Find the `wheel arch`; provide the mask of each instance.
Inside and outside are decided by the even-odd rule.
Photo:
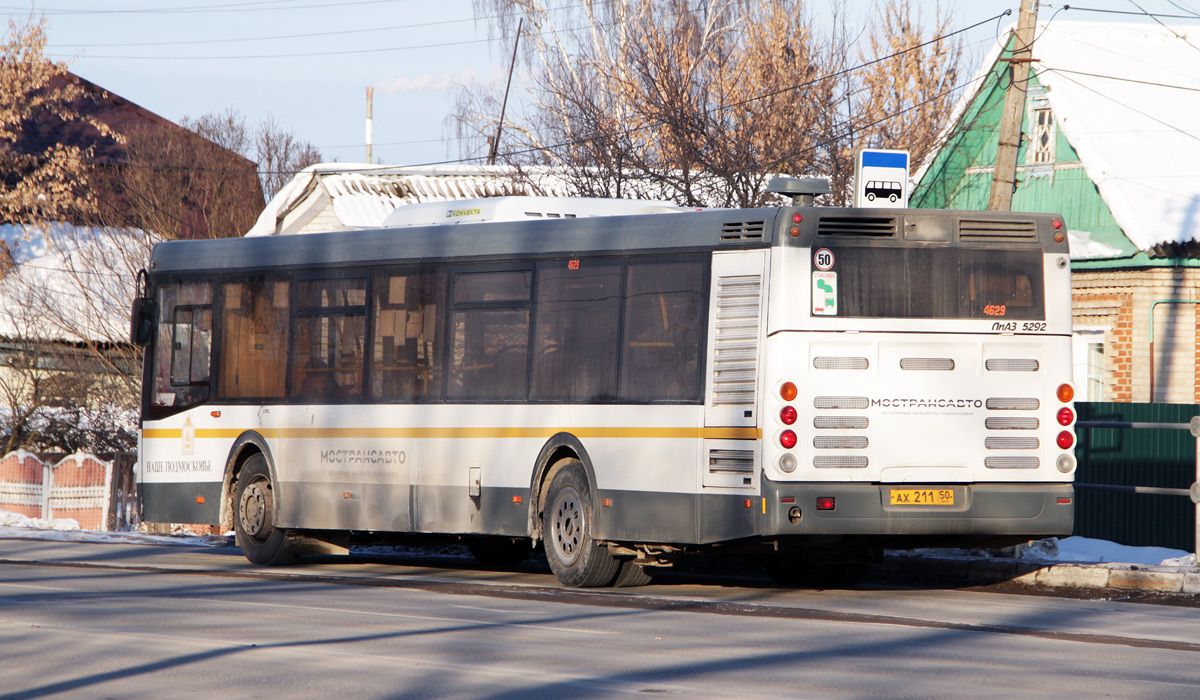
[[[529,488],[528,529],[529,535],[535,542],[542,539],[542,499],[555,465],[564,459],[573,458],[581,462],[586,473],[592,504],[597,503],[597,483],[591,459],[581,441],[575,436],[566,432],[560,432],[549,438],[541,450],[536,460]],[[599,519],[595,519],[596,525],[600,524]]]
[[[220,526],[226,530],[234,528],[233,515],[233,502],[238,476],[246,461],[256,454],[262,454],[265,459],[273,484],[279,483],[271,451],[264,437],[256,431],[245,431],[234,443],[230,449],[226,462],[222,485],[222,493],[220,511]],[[279,508],[277,497],[274,501],[274,516],[277,520]]]

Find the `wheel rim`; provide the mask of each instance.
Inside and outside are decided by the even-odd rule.
[[[269,528],[268,524],[270,503],[270,485],[267,480],[259,478],[254,480],[246,486],[242,494],[239,505],[239,522],[244,533],[257,539],[264,539],[266,535],[265,531]]]
[[[568,565],[572,564],[579,558],[586,528],[580,496],[576,490],[568,487],[558,493],[554,502],[552,520],[552,541],[555,552],[559,560]]]

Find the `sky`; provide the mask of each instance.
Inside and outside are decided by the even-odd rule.
[[[513,41],[490,31],[486,19],[477,20],[471,0],[106,0],[0,0],[0,12],[8,20],[24,21],[32,11],[49,20],[47,54],[58,60],[70,60],[72,72],[171,121],[234,108],[253,125],[271,116],[299,138],[317,146],[328,161],[361,162],[365,159],[365,88],[374,86],[374,161],[399,165],[419,165],[456,159],[459,155],[447,117],[454,105],[456,85],[480,81],[504,81]],[[955,28],[963,28],[1012,9],[1012,16],[988,22],[964,34],[970,76],[1003,26],[1015,21],[1019,0],[960,0],[949,6]],[[1200,0],[1082,0],[1087,8],[1200,16]],[[851,30],[868,26],[875,4],[872,0],[817,0],[808,4],[816,23],[827,22],[835,5],[843,9]],[[1135,16],[1062,9],[1062,3],[1043,3],[1038,17],[1082,21],[1138,20]],[[936,0],[915,0],[928,21],[935,14]],[[520,100],[521,73],[514,80],[514,99]]]

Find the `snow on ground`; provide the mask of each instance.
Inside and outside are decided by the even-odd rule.
[[[1031,543],[1023,548],[1019,556],[1028,561],[1090,564],[1115,563],[1147,566],[1196,567],[1195,555],[1179,550],[1157,547],[1134,547],[1091,538],[1073,536],[1065,538],[1051,538]],[[0,510],[0,539],[32,539],[81,542],[146,544],[188,546],[225,546],[231,544],[229,536],[200,536],[183,534],[155,535],[139,532],[99,532],[82,530],[77,521],[70,519],[42,520]],[[389,547],[355,547],[355,553],[385,552],[394,554],[399,548],[410,554],[427,553],[423,547]],[[962,556],[968,553],[961,550],[917,549],[917,555],[940,555]],[[435,552],[439,557],[451,554],[466,556],[465,547],[458,545],[448,545]]]
[[[150,544],[182,546],[223,546],[229,543],[228,538],[220,536],[172,535],[153,535],[141,532],[107,532],[82,530],[75,519],[58,519],[46,520],[0,510],[0,538],[11,539],[30,539],[77,542]]]
[[[1181,550],[1158,547],[1139,547],[1122,545],[1103,540],[1076,536],[1064,538],[1050,538],[1032,543],[1022,550],[1021,559],[1044,562],[1092,563],[1116,563],[1152,566],[1177,566],[1182,567],[1195,565],[1195,555]]]

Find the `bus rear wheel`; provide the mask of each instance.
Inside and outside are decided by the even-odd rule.
[[[593,540],[593,506],[587,477],[581,462],[571,458],[552,477],[543,506],[542,521],[547,561],[556,578],[563,584],[570,587],[596,587],[610,585],[618,574],[619,563],[606,547]]]
[[[274,526],[275,505],[272,478],[265,458],[262,454],[255,454],[248,459],[238,475],[233,508],[236,541],[249,561],[258,565],[279,565],[289,563],[295,560],[294,550],[285,531]]]

